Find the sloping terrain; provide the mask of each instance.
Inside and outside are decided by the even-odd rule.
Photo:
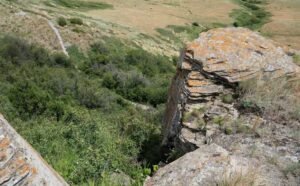
[[[25,0],[17,3],[10,3],[6,1],[1,2],[2,13],[2,19],[0,20],[3,30],[15,32],[22,36],[42,44],[51,49],[57,50],[59,47],[56,40],[52,38],[47,26],[41,17],[46,18],[56,24],[58,17],[73,18],[75,17],[83,20],[83,25],[69,24],[63,27],[56,25],[60,31],[64,41],[67,46],[75,44],[86,50],[95,39],[105,36],[114,36],[128,40],[149,51],[170,56],[176,55],[177,51],[186,41],[191,40],[191,38],[186,38],[186,34],[180,32],[187,32],[188,35],[190,27],[194,22],[202,28],[197,30],[198,32],[203,31],[203,28],[211,28],[217,26],[222,26],[231,25],[234,21],[231,13],[235,10],[244,8],[235,0],[194,0],[190,1],[184,0],[156,0],[144,1],[134,0],[124,1],[118,0],[84,1],[88,3],[104,3],[108,5],[101,8],[92,5],[85,8],[80,8],[81,5],[74,3],[79,0],[73,0],[68,3],[64,0],[53,0],[49,1],[41,0]],[[272,14],[271,22],[266,25],[260,30],[265,34],[273,38],[284,45],[290,45],[295,48],[298,48],[299,16],[299,1],[285,1],[277,0],[275,1],[267,1],[266,5],[259,5]],[[166,29],[171,26],[177,26],[178,29]],[[192,39],[196,38],[198,34],[194,34]]]
[[[256,165],[261,174],[257,182],[266,179],[268,183],[299,184],[299,99],[300,87],[290,83],[299,72],[300,58],[299,53],[289,47],[299,48],[298,0],[122,0],[0,0],[0,111],[16,129],[70,185],[142,185],[146,177],[155,175],[147,184],[166,185],[171,181],[185,184],[186,178],[194,178],[194,184],[213,182],[226,186],[230,181],[243,180],[250,184],[257,176],[250,165]],[[22,166],[20,170],[8,172],[11,177],[4,180],[13,183],[15,178],[31,178],[36,169],[31,169],[31,161],[25,159],[21,151]],[[193,150],[200,148],[169,165],[166,164]],[[166,102],[168,102],[163,129],[162,123]],[[175,77],[168,96],[168,88],[175,73]],[[0,151],[7,151],[7,139]],[[178,60],[180,48],[184,51]],[[263,83],[252,79],[260,77]],[[271,41],[260,35],[276,40]],[[6,159],[0,155],[0,161]],[[235,169],[248,170],[240,172]],[[265,82],[269,77],[272,81]]]
[[[239,7],[233,2],[225,0],[221,1],[215,0],[191,0],[187,1],[179,0],[170,1],[166,0],[154,0],[146,1],[130,0],[126,1],[118,0],[108,0],[104,2],[112,4],[115,8],[104,10],[92,10],[83,14],[96,18],[122,25],[146,34],[155,34],[155,29],[160,28],[164,28],[170,25],[181,25],[190,24],[196,22],[203,24],[218,23],[230,24],[232,20],[229,16],[229,13],[235,8]]]
[[[112,5],[112,8],[99,9],[91,7],[84,9],[79,8],[75,6],[71,6],[58,2],[66,2],[63,0],[54,0],[50,1],[38,0],[25,0],[17,3],[6,1],[1,2],[2,14],[2,18],[0,22],[4,31],[16,33],[21,36],[55,50],[59,49],[58,43],[50,32],[49,28],[43,18],[50,20],[56,24],[58,17],[62,17],[69,18],[78,17],[83,20],[84,25],[69,24],[63,27],[56,25],[59,30],[66,45],[76,44],[85,50],[96,38],[100,38],[104,36],[116,36],[120,38],[126,39],[152,52],[172,56],[177,54],[178,49],[181,45],[177,36],[169,35],[162,35],[155,29],[163,29],[170,25],[176,25],[183,26],[190,25],[195,22],[205,27],[215,23],[230,24],[233,20],[229,17],[229,13],[235,8],[239,6],[229,0],[219,1],[172,1],[138,1],[134,0],[126,1],[100,1]]]
[[[279,43],[281,43],[285,45],[288,45],[293,48],[296,49],[300,50],[300,1],[296,0],[272,0],[267,6],[267,10],[271,12],[272,14],[271,22],[266,24],[262,29],[262,32],[264,32],[273,39]]]

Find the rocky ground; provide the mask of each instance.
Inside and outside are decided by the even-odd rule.
[[[199,38],[188,44],[178,65],[178,70],[170,89],[165,120],[164,144],[186,155],[160,169],[154,176],[146,181],[146,185],[290,185],[299,185],[300,133],[299,97],[294,96],[294,101],[286,107],[282,104],[280,109],[271,112],[268,108],[260,108],[256,102],[244,102],[238,88],[245,82],[253,81],[253,79],[264,87],[265,96],[281,88],[279,83],[271,87],[266,85],[283,78],[286,84],[299,81],[300,67],[293,63],[292,53],[286,54],[285,50],[277,46],[271,41],[250,30],[241,28],[228,28],[224,29],[215,29],[201,34]],[[281,116],[281,112],[287,111],[292,108],[293,117]],[[271,107],[276,107],[276,102],[272,99]],[[289,100],[286,98],[279,98],[279,100]],[[260,100],[258,95],[254,101]]]

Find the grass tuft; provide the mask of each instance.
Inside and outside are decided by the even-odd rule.
[[[255,182],[257,174],[254,170],[249,170],[248,172],[244,173],[240,172],[236,172],[232,173],[229,175],[225,175],[222,180],[217,183],[218,186],[253,186]]]
[[[262,114],[269,117],[269,119],[296,119],[296,120],[300,118],[300,100],[298,99],[300,86],[298,82],[292,82],[285,78],[281,78],[273,80],[275,79],[265,82],[261,82],[255,79],[244,82],[239,85],[241,98],[240,101],[245,107],[255,108],[259,109]]]
[[[293,56],[293,59],[294,63],[300,66],[300,55],[297,54]]]

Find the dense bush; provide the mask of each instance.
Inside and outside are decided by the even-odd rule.
[[[155,106],[165,102],[167,97],[167,88],[171,78],[175,72],[175,68],[171,62],[167,58],[149,53],[140,48],[126,48],[124,44],[117,40],[112,40],[110,39],[105,42],[98,42],[93,45],[90,54],[90,63],[82,68],[85,72],[100,76],[103,78],[103,86],[115,91],[115,92],[132,101],[145,103],[149,103]]]
[[[266,11],[262,5],[266,3],[266,1],[262,0],[237,0],[237,1],[242,7],[242,9],[234,9],[231,14],[231,16],[236,20],[233,24],[234,26],[239,27],[247,27],[251,29],[257,29],[261,27],[263,25],[268,22],[271,15],[270,13]]]
[[[69,20],[71,24],[83,25],[83,20],[79,18],[70,18]]]
[[[57,20],[58,25],[63,27],[67,25],[67,20],[63,17],[59,17]]]
[[[30,82],[24,82],[16,84],[14,88],[12,88],[8,95],[11,102],[14,106],[21,116],[27,117],[28,116],[39,115],[43,113],[47,108],[47,105],[49,101],[49,96],[46,91],[43,90],[37,86],[33,83],[29,81]]]
[[[97,43],[92,46],[89,55],[85,56],[74,45],[69,50],[70,59],[62,54],[50,53],[46,50],[14,37],[0,37],[0,66],[2,73],[0,73],[0,112],[5,115],[21,135],[25,137],[60,174],[72,185],[81,185],[90,183],[111,185],[105,177],[115,172],[122,172],[131,177],[134,185],[140,185],[152,166],[159,162],[160,130],[160,124],[163,108],[157,104],[165,103],[168,84],[175,69],[171,62],[164,57],[151,54],[139,48],[131,48],[114,39],[108,39],[104,42]],[[149,107],[149,110],[145,111],[126,99],[143,103],[153,104],[156,108]]]
[[[109,4],[100,2],[83,1],[81,0],[52,0],[56,3],[62,6],[64,6],[68,8],[73,8],[85,10],[94,9],[103,9],[112,8],[113,6]]]
[[[181,26],[177,25],[168,25],[167,29],[168,28],[171,29],[176,33],[182,33],[186,34],[188,39],[191,40],[196,39],[199,35],[201,32],[206,31],[207,31],[207,29],[202,27],[200,27],[200,25],[196,22],[194,22],[190,25]]]

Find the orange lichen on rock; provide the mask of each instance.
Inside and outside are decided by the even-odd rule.
[[[167,112],[171,109],[173,114],[168,114],[165,120],[166,128],[164,142],[175,136],[180,136],[182,141],[188,141],[186,136],[191,136],[190,141],[193,141],[195,137],[194,133],[190,134],[184,127],[182,128],[180,120],[191,105],[205,102],[212,107],[213,113],[219,115],[225,106],[219,105],[217,100],[221,94],[234,94],[232,87],[236,87],[238,83],[254,78],[260,78],[263,80],[281,77],[299,77],[300,71],[300,67],[293,63],[292,57],[281,48],[277,46],[270,40],[263,37],[256,32],[243,28],[218,28],[201,33],[199,37],[192,42],[188,43],[184,51],[182,51],[178,67],[177,73],[172,84],[172,90],[169,94],[169,101],[167,105]],[[236,118],[238,114],[234,108],[231,106],[225,109],[229,112],[230,117]]]
[[[64,186],[68,184],[53,170],[51,168],[29,144],[20,136],[16,132],[7,122],[0,113],[0,185],[32,185],[34,186],[47,185]]]
[[[210,83],[206,81],[196,80],[188,80],[187,82],[188,86],[194,87],[199,86],[209,85]]]

